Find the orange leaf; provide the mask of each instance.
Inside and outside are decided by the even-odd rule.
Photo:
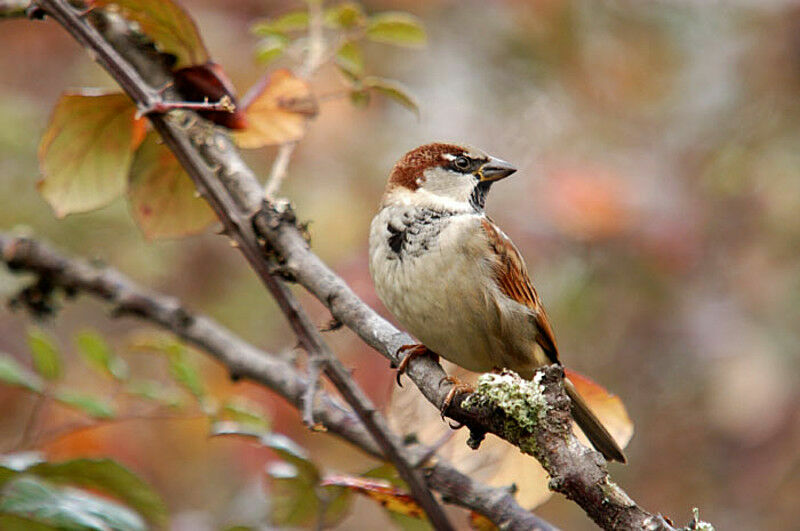
[[[342,475],[331,475],[323,479],[320,486],[336,486],[345,487],[368,497],[379,503],[387,510],[415,518],[426,518],[424,511],[408,493],[392,485],[387,481],[375,479]]]
[[[205,63],[208,59],[208,53],[198,32],[195,22],[183,8],[171,0],[90,0],[90,5],[99,8],[104,8],[113,5],[117,6],[124,17],[137,23],[143,32],[155,42],[161,51],[174,55],[177,59],[176,67],[181,67]]]
[[[130,173],[129,198],[133,217],[147,238],[174,238],[199,233],[217,218],[205,201],[197,196],[194,184],[167,147],[158,142],[158,134],[152,133],[146,137],[135,156]]]
[[[317,114],[317,104],[307,83],[286,69],[279,69],[263,79],[251,89],[243,99],[247,124],[246,130],[235,135],[237,143],[243,148],[256,148],[268,145],[276,145],[298,140],[304,136],[307,120]]]
[[[587,377],[565,368],[565,375],[571,380],[575,387],[594,413],[622,448],[626,446],[632,437],[634,430],[633,424],[621,399]],[[574,430],[579,437],[586,445],[588,443],[580,430]]]
[[[498,527],[487,518],[481,514],[471,511],[469,517],[469,522],[471,528],[477,531],[497,531]]]
[[[37,185],[40,192],[59,217],[72,213],[87,211],[107,205],[125,190],[126,178],[131,162],[133,150],[142,127],[134,118],[136,109],[132,102],[126,95],[119,93],[84,93],[66,93],[59,99],[39,146],[40,167],[44,177]]]

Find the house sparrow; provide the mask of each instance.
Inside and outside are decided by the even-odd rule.
[[[371,223],[370,238],[370,271],[379,297],[397,320],[422,343],[401,347],[407,354],[398,368],[400,374],[414,357],[425,354],[438,355],[470,371],[483,372],[508,368],[527,378],[532,378],[538,366],[560,362],[553,332],[539,297],[532,285],[523,259],[511,240],[485,215],[484,206],[491,184],[517,171],[512,165],[476,149],[453,144],[433,143],[416,148],[399,160],[391,172],[379,211]],[[573,417],[596,449],[608,459],[626,462],[622,450],[579,395],[567,378],[565,388],[571,400]],[[446,409],[455,394],[467,390],[466,386],[455,385],[441,408]]]

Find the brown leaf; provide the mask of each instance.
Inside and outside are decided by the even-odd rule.
[[[40,166],[44,177],[38,184],[38,189],[59,217],[72,213],[89,211],[106,205],[123,192],[134,149],[141,142],[146,122],[135,119],[136,108],[126,95],[118,93],[64,93],[56,105],[48,127],[41,140],[39,147]]]
[[[203,199],[197,196],[194,184],[167,147],[159,143],[158,134],[150,133],[136,153],[130,173],[129,198],[133,217],[147,238],[175,238],[201,232],[217,217]]]
[[[233,130],[244,130],[247,124],[243,109],[237,102],[235,90],[232,83],[220,65],[213,62],[208,62],[204,64],[186,67],[173,71],[175,86],[183,99],[189,102],[218,102],[226,95],[236,107],[235,112],[219,111],[199,111],[198,114],[215,123]]]
[[[393,512],[416,518],[426,518],[423,510],[408,493],[392,485],[387,481],[371,478],[367,478],[343,475],[331,475],[323,479],[320,486],[336,486],[345,487],[368,497],[379,503],[386,509]]]
[[[246,130],[235,135],[237,143],[244,148],[256,148],[268,145],[276,145],[299,140],[305,133],[307,120],[317,114],[317,104],[307,83],[286,69],[279,69],[263,79],[249,91],[243,99],[247,124]]]
[[[129,20],[136,22],[144,33],[152,39],[161,51],[177,56],[176,68],[205,63],[208,59],[208,53],[202,41],[194,21],[182,7],[171,0],[89,0],[90,5],[95,7],[104,8],[113,5],[118,6],[122,15]]]

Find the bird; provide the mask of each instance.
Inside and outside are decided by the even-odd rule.
[[[523,258],[509,237],[486,215],[485,206],[491,185],[517,172],[513,165],[473,147],[452,143],[437,142],[420,146],[406,153],[391,170],[379,208],[370,225],[369,244],[369,268],[378,297],[397,320],[419,343],[403,345],[397,353],[405,355],[398,367],[397,381],[411,360],[421,355],[440,356],[469,371],[481,373],[509,369],[530,380],[539,366],[561,363],[554,334],[540,297],[532,284]],[[595,448],[609,460],[627,462],[622,449],[591,410],[567,377],[564,387],[571,401],[571,415]],[[441,410],[446,410],[456,393],[473,391],[468,387],[449,377],[453,385]]]

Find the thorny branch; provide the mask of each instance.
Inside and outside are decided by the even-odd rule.
[[[55,288],[72,295],[84,293],[105,301],[112,306],[111,315],[117,317],[133,317],[147,321],[168,330],[217,359],[237,378],[246,378],[270,388],[299,409],[304,407],[309,382],[291,363],[253,346],[208,317],[190,311],[176,299],[144,289],[114,269],[98,267],[82,260],[67,258],[37,241],[0,233],[0,258],[13,272],[32,273],[37,277],[32,286],[44,287],[44,292],[39,288],[28,289],[24,292],[34,297],[21,302],[34,312],[40,313],[43,307],[48,307]],[[553,527],[518,505],[506,489],[488,487],[472,480],[441,459],[430,464],[431,448],[417,444],[402,448],[407,460],[422,464],[429,485],[439,491],[447,501],[482,513],[498,524],[507,524],[510,530],[536,529],[550,531]],[[348,441],[373,456],[382,457],[382,451],[353,412],[323,390],[318,390],[316,399],[311,405],[315,418],[327,431]]]
[[[195,182],[199,191],[209,203],[226,230],[277,302],[310,358],[320,358],[325,373],[346,400],[354,409],[386,457],[396,468],[400,476],[408,485],[412,495],[437,529],[453,529],[441,506],[427,487],[420,471],[413,468],[402,454],[400,439],[389,431],[384,419],[334,356],[299,303],[284,284],[271,274],[271,262],[264,257],[261,246],[249,220],[248,214],[225,188],[211,169],[219,167],[212,161],[201,158],[196,146],[197,136],[190,137],[165,115],[148,113],[148,118]],[[127,59],[138,50],[125,31],[128,27],[121,18],[107,17],[101,12],[79,12],[63,0],[42,0],[36,3],[64,27],[72,36],[95,53],[96,60],[111,74],[134,100],[139,108],[154,109],[163,96],[154,90]],[[109,35],[107,39],[88,20],[93,21]],[[147,61],[144,57],[137,57],[143,69]],[[170,81],[168,72],[161,72],[161,76]],[[114,39],[118,39],[119,50],[113,46]],[[161,82],[154,86],[170,86]],[[208,134],[199,137],[210,139]]]
[[[192,178],[200,192],[217,212],[227,232],[279,302],[287,316],[304,315],[301,309],[292,305],[293,298],[283,299],[276,292],[275,285],[286,288],[269,275],[274,268],[272,257],[279,256],[284,275],[294,278],[328,307],[335,319],[347,326],[392,362],[399,363],[397,348],[413,341],[381,317],[359,299],[346,284],[310,251],[291,210],[266,202],[253,172],[241,159],[227,135],[212,130],[198,118],[184,112],[191,120],[182,123],[167,116],[150,115],[151,122]],[[485,433],[493,433],[511,442],[539,460],[551,476],[551,487],[579,504],[595,522],[607,529],[675,529],[666,519],[642,509],[621,489],[609,479],[606,463],[598,453],[581,445],[568,428],[568,401],[561,384],[560,367],[544,368],[548,404],[541,423],[533,430],[523,430],[513,418],[504,418],[490,402],[478,407],[464,404],[464,397],[460,397],[445,411],[449,417],[467,425],[477,439]],[[164,85],[171,75],[160,63],[141,49],[128,26],[109,16],[92,13],[88,20],[79,18],[63,0],[40,0],[38,4],[56,18],[81,44],[95,52],[96,59],[140,106],[147,107],[160,96],[151,87]],[[430,402],[439,407],[450,387],[440,385],[444,372],[438,364],[427,358],[417,358],[410,364],[408,374]],[[434,467],[428,472],[427,483],[439,491],[449,485]],[[490,515],[495,522],[518,528],[517,512]],[[463,503],[462,493],[449,500]],[[264,240],[268,254],[259,245]],[[374,447],[371,439],[366,447]]]

